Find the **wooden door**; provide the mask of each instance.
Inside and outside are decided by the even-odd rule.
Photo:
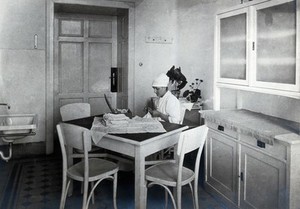
[[[229,137],[217,132],[210,129],[208,134],[207,141],[207,152],[206,159],[207,157],[206,179],[207,183],[235,205],[239,204],[238,203],[238,180],[237,153],[237,143],[234,138]]]
[[[116,107],[116,93],[110,93],[110,75],[111,67],[117,67],[117,18],[113,16],[92,16],[70,15],[56,15],[55,22],[55,63],[54,86],[54,113],[55,123],[60,121],[59,109],[62,105],[79,102],[86,102],[91,104],[91,111],[92,115],[101,114],[109,111],[108,107],[105,102],[104,95],[105,93],[111,101],[113,106]]]
[[[285,179],[286,179],[285,170],[285,163],[272,157],[245,146],[241,146],[241,176],[244,176],[241,180],[241,208],[254,209],[280,209],[287,208],[285,204],[285,199],[287,195]]]

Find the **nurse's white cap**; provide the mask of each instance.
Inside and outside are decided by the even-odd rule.
[[[164,73],[160,74],[154,81],[153,80],[152,87],[167,87],[169,83],[169,77],[165,74]]]

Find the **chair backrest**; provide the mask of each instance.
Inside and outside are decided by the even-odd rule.
[[[199,148],[203,148],[206,138],[208,130],[208,128],[206,125],[202,125],[194,128],[192,128],[182,132],[179,138],[177,154],[178,154],[179,157],[181,154],[185,154],[190,152]]]
[[[72,104],[67,104],[61,107],[60,110],[62,121],[72,120],[91,116],[91,108],[89,103],[70,103]]]
[[[196,156],[195,165],[195,172],[196,178],[198,178],[198,174],[200,162],[201,155],[208,131],[208,127],[206,125],[202,125],[202,126],[195,127],[182,132],[180,135],[178,145],[177,154],[179,157],[179,166],[182,168],[185,155],[185,154],[195,150],[198,149],[197,158]]]
[[[85,128],[78,126],[70,124],[65,123],[61,123],[56,126],[60,143],[62,153],[63,163],[63,168],[66,169],[68,168],[71,161],[71,155],[74,148],[83,151],[84,155],[84,157],[87,161],[88,157],[88,153],[91,149],[92,147],[91,134],[89,130]]]

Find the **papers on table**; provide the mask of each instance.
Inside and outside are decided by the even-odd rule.
[[[139,133],[162,133],[166,132],[166,131],[162,125],[157,119],[151,118],[143,118],[136,116],[134,118],[130,119],[126,116],[123,114],[106,114],[102,117],[95,117],[91,129],[94,143],[97,144],[104,135],[110,133],[114,134]]]
[[[166,132],[166,131],[162,125],[158,120],[151,118],[143,118],[136,116],[132,119],[127,118],[129,119],[123,118],[125,119],[120,121],[118,117],[116,120],[109,119],[109,120],[99,117],[95,117],[93,123],[91,130],[96,131],[98,131],[106,133],[113,133],[117,134],[128,133],[157,133]],[[122,117],[124,116],[119,116]]]

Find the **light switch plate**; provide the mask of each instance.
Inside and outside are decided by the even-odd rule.
[[[148,43],[152,43],[167,44],[172,44],[173,42],[173,38],[169,37],[155,36],[146,36],[145,38],[145,42]]]

